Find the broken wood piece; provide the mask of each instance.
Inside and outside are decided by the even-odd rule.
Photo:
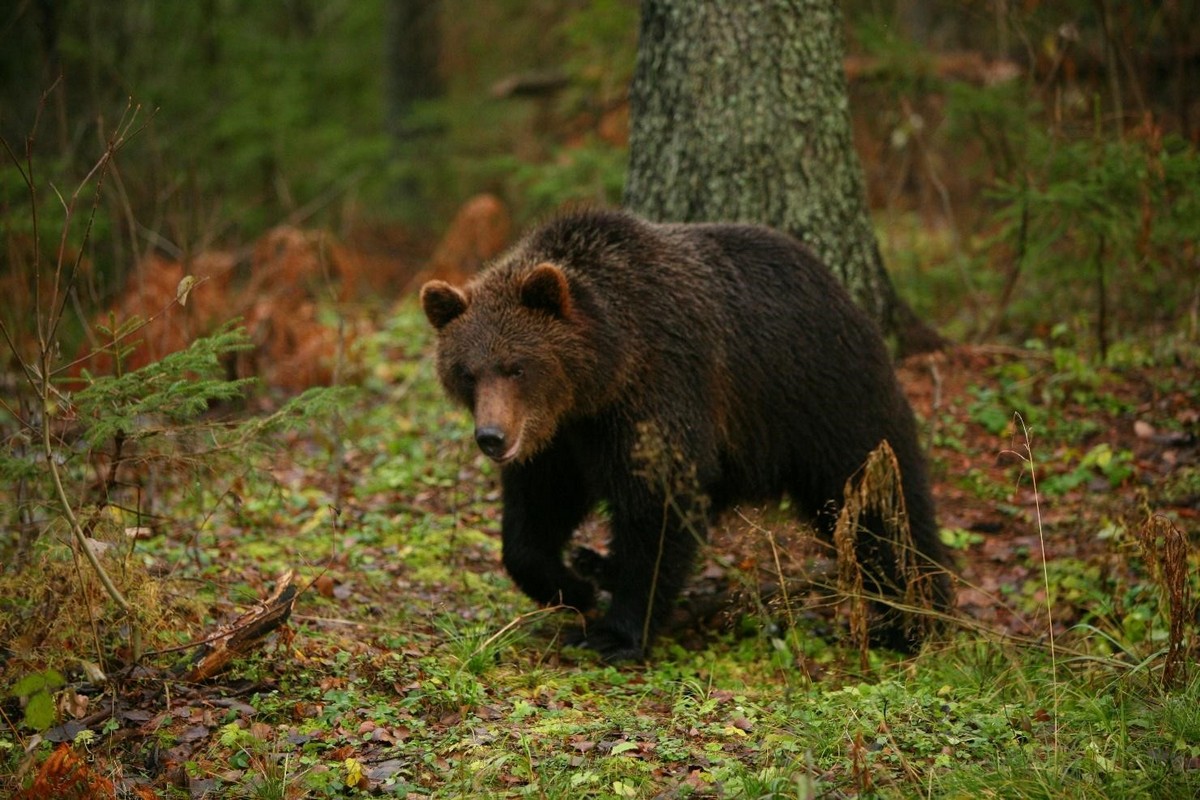
[[[268,598],[230,623],[219,627],[214,635],[207,638],[183,680],[191,682],[200,682],[212,677],[227,667],[232,660],[247,654],[261,645],[266,636],[286,623],[292,611],[297,593],[294,570],[287,570],[277,579],[275,589]]]

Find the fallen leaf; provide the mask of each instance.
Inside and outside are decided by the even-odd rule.
[[[330,600],[334,599],[334,594],[335,584],[333,579],[327,575],[319,575],[312,583],[312,587],[317,590],[317,594]]]

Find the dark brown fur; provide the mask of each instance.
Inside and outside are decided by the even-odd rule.
[[[504,565],[519,587],[535,600],[586,609],[594,605],[595,585],[564,564],[564,549],[584,516],[603,500],[611,514],[611,555],[585,570],[613,594],[609,611],[585,633],[587,643],[612,660],[640,656],[686,580],[705,523],[732,504],[791,495],[800,507],[827,527],[845,484],[881,440],[888,440],[898,457],[913,540],[928,565],[945,563],[912,413],[895,379],[888,353],[877,330],[826,268],[795,240],[765,228],[741,225],[654,225],[620,212],[592,211],[568,215],[539,228],[462,290],[433,280],[420,293],[424,310],[438,333],[438,376],[451,397],[474,412],[478,445],[502,466]],[[647,428],[661,436],[667,452],[659,455],[688,475],[671,490],[673,503],[642,474],[646,467],[633,454]],[[859,555],[876,590],[904,591],[891,543],[864,536]],[[949,604],[950,584],[940,573],[934,579],[938,603]]]

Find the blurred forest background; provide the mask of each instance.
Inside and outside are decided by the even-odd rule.
[[[618,202],[627,159],[627,92],[636,53],[638,5],[635,1],[396,0],[158,3],[148,0],[105,3],[20,1],[0,19],[0,130],[13,158],[33,175],[41,228],[35,243],[30,191],[12,159],[0,173],[5,269],[6,316],[27,305],[30,248],[56,253],[63,205],[52,198],[83,181],[116,136],[123,142],[100,191],[86,244],[84,224],[72,224],[66,240],[82,248],[79,317],[114,303],[138,264],[172,262],[191,275],[200,254],[221,251],[224,268],[245,273],[246,249],[272,229],[322,230],[345,248],[339,266],[343,299],[370,289],[394,297],[425,267],[456,212],[481,192],[492,196],[474,212],[493,240],[569,202]],[[1196,320],[1200,186],[1200,2],[852,0],[844,3],[854,132],[889,267],[916,308],[956,340],[1009,335],[1018,343],[1054,329],[1103,352],[1114,337]],[[496,247],[490,242],[449,243],[454,268],[468,270]]]

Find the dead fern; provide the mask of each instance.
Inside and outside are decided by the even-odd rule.
[[[900,468],[894,452],[886,440],[867,456],[862,468],[847,480],[844,489],[844,501],[836,522],[833,538],[837,554],[837,584],[839,593],[847,599],[851,642],[859,649],[861,665],[866,669],[870,635],[869,607],[872,600],[895,604],[898,599],[905,612],[933,609],[934,605],[933,574],[919,563],[920,556],[913,542],[904,499]],[[905,589],[900,594],[898,586],[877,586],[868,594],[864,582],[864,566],[858,557],[861,536],[874,536],[880,538],[882,551],[896,559],[895,575]],[[927,634],[933,619],[930,614],[906,613],[904,617],[905,633],[911,640],[917,634]],[[880,520],[882,528],[874,532],[861,523],[867,518]],[[897,591],[896,598],[885,598],[881,593],[889,588]],[[873,583],[880,580],[878,564],[870,576]]]
[[[1168,603],[1169,641],[1164,663],[1162,681],[1165,688],[1180,685],[1187,677],[1189,663],[1193,661],[1189,656],[1195,647],[1196,639],[1195,630],[1187,643],[1189,625],[1194,627],[1197,609],[1192,599],[1189,575],[1190,548],[1187,536],[1167,517],[1153,514],[1136,532],[1154,580]]]

